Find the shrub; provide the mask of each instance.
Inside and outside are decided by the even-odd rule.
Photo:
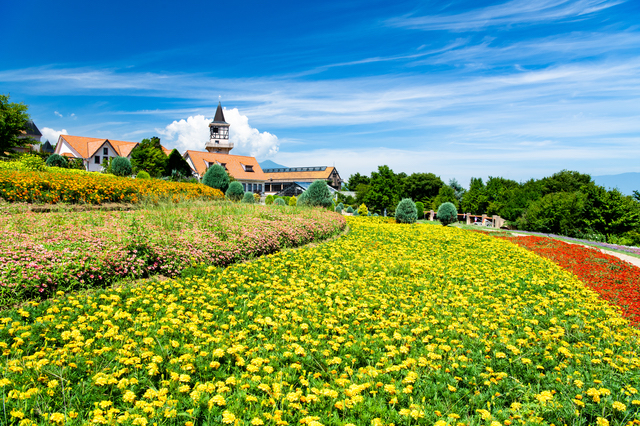
[[[424,217],[424,204],[421,202],[416,202],[417,215],[418,219],[423,219]]]
[[[260,201],[260,194],[256,193],[253,193],[253,195],[255,203],[259,203]]]
[[[127,158],[118,156],[113,158],[110,163],[111,173],[117,176],[122,176],[120,177],[129,176],[132,174],[132,167],[129,159]]]
[[[255,203],[255,199],[252,192],[245,192],[243,197],[241,201],[243,203],[251,204]]]
[[[304,192],[298,196],[297,199],[297,205],[304,206],[302,205],[307,205],[307,197],[306,192]]]
[[[337,209],[338,207],[343,210],[344,209],[344,205],[341,201],[336,207]]]
[[[325,207],[325,208],[332,205],[332,199],[326,181],[318,180],[313,182],[305,192],[304,203],[305,205]]]
[[[202,183],[210,187],[219,189],[223,192],[226,192],[230,185],[229,177],[227,173],[222,165],[214,164],[205,172]]]
[[[359,214],[357,210],[355,210],[353,214],[355,216],[359,216]]]
[[[287,204],[288,206],[288,203],[291,197],[289,196],[283,196],[282,198],[284,201],[286,206]]]
[[[358,211],[358,215],[364,216],[368,216],[368,210],[365,204],[364,203],[360,205],[357,211]]]
[[[145,172],[147,171],[141,170],[136,176],[137,179],[149,179],[151,178],[149,174],[149,173]]]
[[[283,206],[285,205],[285,203],[283,199],[281,198],[276,198],[274,202],[274,205]]]
[[[30,154],[25,154],[21,156],[19,161],[21,169],[25,171],[45,171],[45,164],[42,158],[38,156]]]
[[[229,184],[228,188],[225,193],[226,197],[232,201],[237,202],[243,198],[244,194],[244,190],[242,185],[240,182],[234,181]]]
[[[66,158],[58,154],[53,153],[49,156],[46,161],[46,165],[50,167],[55,167],[66,168],[70,165]]]
[[[341,214],[343,209],[341,209],[343,208],[339,206],[341,205],[338,205],[335,210],[335,212]]]
[[[274,196],[272,195],[267,195],[265,199],[265,203],[266,205],[270,205],[274,203]]]
[[[354,213],[354,211],[352,207],[353,206],[348,206],[346,210],[347,213]]]
[[[291,206],[296,206],[297,204],[297,198],[294,196],[292,196],[289,200],[288,205]]]
[[[416,205],[410,198],[402,199],[396,208],[395,213],[395,219],[396,223],[415,223],[417,219],[417,210]]]
[[[457,221],[457,210],[454,204],[450,202],[445,202],[439,206],[437,213],[437,217],[440,222],[445,226],[449,224],[453,223]]]

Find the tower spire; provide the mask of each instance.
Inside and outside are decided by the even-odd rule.
[[[234,144],[229,141],[229,132],[230,124],[225,121],[225,120],[220,100],[217,108],[213,122],[209,124],[210,130],[210,140],[206,143],[205,147],[208,152],[221,153],[228,154],[231,149],[233,149]]]

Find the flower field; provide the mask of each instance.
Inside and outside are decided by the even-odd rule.
[[[593,249],[548,238],[530,236],[532,237],[514,237],[508,238],[511,242],[528,249],[543,257],[550,259],[575,275],[604,298],[621,307],[624,316],[637,326],[640,325],[640,269],[618,258]]]
[[[0,172],[0,198],[10,202],[43,203],[79,203],[98,204],[108,202],[117,202],[136,203],[143,199],[151,201],[164,200],[168,199],[176,202],[181,200],[198,199],[216,200],[225,198],[222,192],[204,185],[185,183],[170,182],[154,179],[145,180],[125,178],[73,170],[58,169],[54,172],[47,172],[7,170]]]
[[[554,263],[504,240],[448,227],[388,224],[377,218],[348,218],[350,234],[318,246],[280,252],[199,276],[98,291],[90,294],[60,294],[57,298],[0,313],[0,345],[4,355],[0,363],[0,383],[4,404],[2,424],[259,425],[510,425],[514,424],[629,425],[640,422],[640,358],[638,352],[639,332],[620,316],[620,311]]]
[[[123,278],[138,278],[161,274],[170,277],[175,276],[189,266],[202,264],[220,266],[332,236],[345,228],[345,222],[342,216],[313,209],[296,209],[224,203],[188,203],[126,212],[65,212],[41,214],[29,212],[0,217],[0,226],[4,231],[0,247],[0,307],[9,306],[25,301],[48,297],[58,290],[68,291],[73,289],[103,287]]]

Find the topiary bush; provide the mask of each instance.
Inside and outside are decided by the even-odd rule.
[[[396,223],[409,223],[407,224],[415,223],[417,219],[417,210],[416,205],[410,198],[405,198],[397,205],[395,213],[395,219]]]
[[[236,181],[230,183],[225,193],[226,197],[230,200],[236,202],[240,201],[243,197],[245,192],[241,183]]]
[[[267,195],[265,199],[265,203],[266,205],[270,205],[274,203],[274,196],[272,195]]]
[[[291,206],[296,206],[297,204],[297,198],[294,196],[292,196],[289,200],[288,205]]]
[[[441,204],[438,208],[437,213],[437,219],[445,226],[457,222],[457,210],[454,204],[450,202],[446,202]]]
[[[149,174],[149,173],[145,172],[147,171],[141,170],[141,172],[140,170],[136,176],[137,179],[149,179],[151,178]]]
[[[222,166],[218,164],[214,164],[204,174],[202,182],[206,185],[213,188],[219,189],[225,194],[230,185],[230,182],[228,174]]]
[[[252,192],[245,192],[241,202],[244,203],[251,204],[255,203],[255,199]]]
[[[129,176],[132,174],[132,166],[130,161],[128,158],[117,156],[112,159],[110,163],[111,173],[117,176],[122,176],[120,177]]]
[[[344,210],[344,205],[341,201],[336,207],[337,209],[338,207],[342,210]]]
[[[66,158],[61,155],[55,153],[53,154],[52,154],[46,159],[45,164],[50,167],[68,168],[69,164],[69,163]]]
[[[285,201],[281,198],[276,198],[274,201],[273,205],[283,206],[285,205]]]
[[[363,203],[359,206],[358,211],[358,215],[364,216],[368,216],[369,211],[368,210],[368,209],[364,203]]]
[[[315,207],[318,206],[326,208],[332,205],[332,200],[330,192],[327,185],[326,181],[318,180],[314,181],[304,193],[304,204]]]
[[[255,203],[259,203],[260,202],[260,198],[261,198],[259,194],[257,193],[253,193],[254,201]]]
[[[355,212],[354,211],[352,207],[353,206],[348,206],[346,210],[346,212],[351,214]]]
[[[423,219],[424,217],[424,204],[421,202],[416,202],[417,214],[418,219]]]
[[[297,204],[298,206],[302,206],[307,205],[307,197],[306,192],[304,192],[298,196],[297,199]]]
[[[343,208],[339,206],[341,205],[338,205],[335,210],[335,212],[341,214],[343,209],[341,209]]]

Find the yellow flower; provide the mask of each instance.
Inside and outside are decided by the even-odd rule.
[[[223,420],[222,418],[223,423],[228,424],[232,424],[235,422],[236,418],[236,416],[232,413],[226,410],[223,413]]]
[[[597,426],[609,426],[609,422],[607,419],[600,417],[598,417],[596,421]]]
[[[259,418],[260,417],[256,417],[252,419],[251,424],[255,426],[257,426],[264,425],[264,421]]]
[[[56,423],[63,423],[65,420],[65,415],[61,413],[55,412],[57,413],[52,413],[49,418],[50,421]]]
[[[612,403],[613,408],[614,408],[619,411],[625,411],[626,409],[626,405],[618,401],[616,401]]]

